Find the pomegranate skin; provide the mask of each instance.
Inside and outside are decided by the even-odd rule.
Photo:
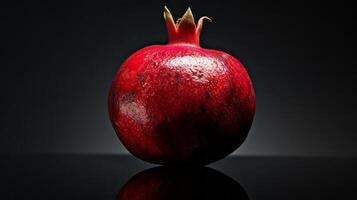
[[[126,148],[134,155],[146,161],[161,164],[206,164],[223,158],[240,146],[248,134],[253,119],[255,108],[255,96],[251,81],[244,67],[238,60],[224,52],[206,49],[195,46],[180,44],[172,45],[157,45],[144,48],[131,55],[122,65],[115,77],[109,95],[109,113],[114,128],[118,136]]]

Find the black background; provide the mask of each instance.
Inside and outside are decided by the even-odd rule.
[[[175,18],[180,17],[190,5],[196,18],[206,15],[212,18],[214,22],[205,24],[201,39],[202,47],[223,50],[239,58],[245,65],[253,81],[257,97],[257,108],[256,117],[249,136],[237,153],[241,155],[344,156],[357,155],[355,115],[356,111],[355,62],[353,58],[355,50],[352,44],[352,9],[342,1],[252,1],[116,1],[16,1],[12,3],[4,3],[0,6],[1,24],[1,76],[0,89],[1,99],[0,153],[119,153],[126,152],[116,137],[108,119],[106,105],[106,98],[111,81],[116,71],[125,58],[138,49],[153,44],[164,44],[166,40],[166,32],[162,14],[164,5],[168,6]]]

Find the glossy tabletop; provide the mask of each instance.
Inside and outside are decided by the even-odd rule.
[[[1,199],[139,199],[249,199],[253,200],[282,199],[347,199],[351,199],[357,188],[357,159],[353,158],[283,157],[229,157],[203,168],[167,167],[162,167],[146,163],[128,155],[3,155],[0,164]]]

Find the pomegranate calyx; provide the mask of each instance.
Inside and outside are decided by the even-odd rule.
[[[172,44],[173,43],[183,43],[195,45],[199,46],[199,39],[203,24],[203,21],[206,19],[210,21],[211,22],[212,21],[209,17],[205,16],[201,17],[198,22],[197,27],[195,23],[194,17],[190,8],[189,7],[183,16],[183,17],[178,19],[175,23],[173,18],[169,10],[165,5],[164,10],[164,18],[166,23],[168,34],[168,43]]]

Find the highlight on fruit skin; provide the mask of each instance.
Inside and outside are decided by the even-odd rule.
[[[190,8],[185,13],[182,18],[175,22],[169,10],[165,6],[164,15],[168,36],[168,44],[147,46],[135,52],[124,61],[115,76],[111,86],[108,98],[108,109],[111,122],[117,135],[125,147],[135,156],[148,162],[167,165],[205,165],[223,158],[230,154],[240,146],[246,138],[254,118],[255,108],[255,96],[253,85],[247,72],[241,62],[234,57],[222,51],[204,48],[200,47],[199,38],[202,28],[203,20],[210,18],[203,16],[196,24]]]

